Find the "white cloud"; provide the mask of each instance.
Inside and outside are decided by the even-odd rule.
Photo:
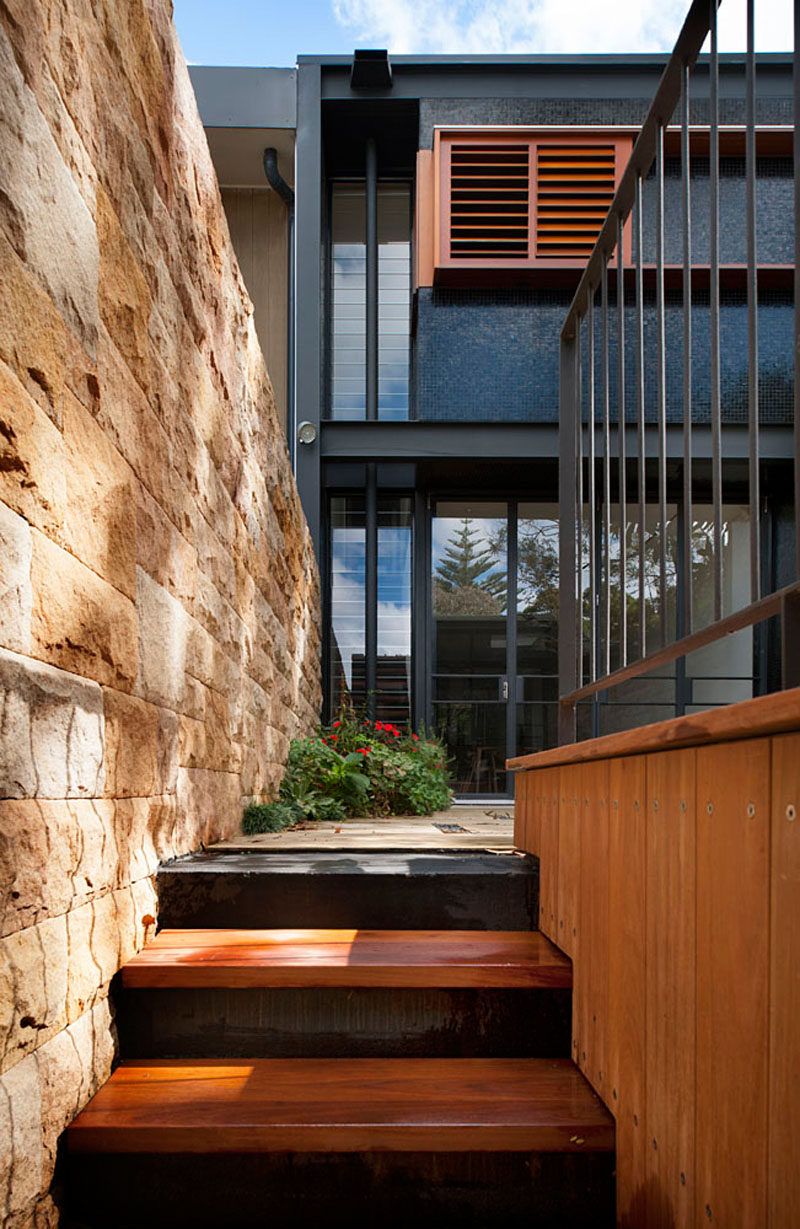
[[[516,54],[620,53],[665,51],[672,48],[688,8],[686,0],[537,0],[331,0],[338,23],[352,30],[355,45],[387,47],[393,53]],[[791,46],[792,0],[760,0],[756,5],[757,20],[756,37],[759,50],[785,50]],[[742,50],[744,45],[744,0],[725,0],[720,9],[720,47],[724,50]]]

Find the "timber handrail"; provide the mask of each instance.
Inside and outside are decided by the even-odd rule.
[[[633,730],[616,733],[508,760],[506,768],[514,772],[639,754],[649,752],[750,738],[800,729],[800,686],[792,689],[639,727]]]

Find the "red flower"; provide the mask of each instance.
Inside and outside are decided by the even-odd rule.
[[[441,768],[441,764],[439,763],[435,763],[434,766],[434,768],[439,769]]]
[[[333,723],[333,728],[336,728],[340,726],[341,722],[338,720]]]
[[[393,736],[396,738],[400,737],[400,733],[397,729],[393,729],[392,732]]]
[[[381,732],[384,728],[384,724],[380,722],[376,722],[375,725],[376,730],[381,730]]]
[[[333,734],[330,736],[332,741],[338,741],[338,736],[334,734]]]
[[[357,748],[356,751],[366,755],[368,754],[369,750],[368,748]]]
[[[414,733],[412,733],[412,739],[416,741],[419,741],[419,736]]]

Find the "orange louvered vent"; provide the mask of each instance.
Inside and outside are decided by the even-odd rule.
[[[449,253],[451,260],[523,260],[528,256],[530,231],[530,144],[526,143],[452,144],[450,164],[450,238]]]
[[[589,258],[615,193],[615,144],[538,143],[536,151],[536,258],[558,257]]]

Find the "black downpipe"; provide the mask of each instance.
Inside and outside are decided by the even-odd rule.
[[[277,150],[273,147],[267,147],[263,154],[263,165],[266,178],[270,186],[280,196],[286,207],[288,218],[288,267],[287,272],[288,292],[287,353],[287,438],[293,471],[295,468],[296,444],[294,358],[295,352],[295,284],[294,223],[294,208],[295,200],[294,191],[281,175],[278,166]]]

